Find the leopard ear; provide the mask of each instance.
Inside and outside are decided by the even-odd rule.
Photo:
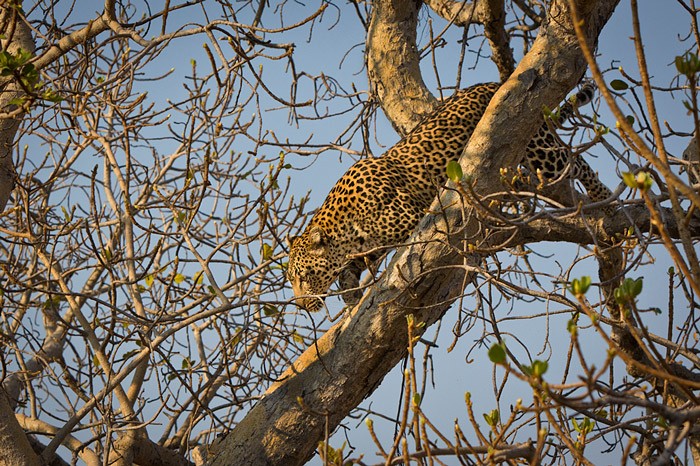
[[[287,242],[290,249],[291,249],[296,241],[299,237],[300,236],[293,235],[295,236],[290,236],[288,233],[287,238]]]
[[[309,233],[310,247],[311,251],[316,252],[323,252],[327,248],[328,244],[328,235],[319,227],[313,227]]]

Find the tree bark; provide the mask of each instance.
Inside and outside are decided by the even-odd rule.
[[[20,111],[7,118],[0,118],[0,214],[4,211],[14,186],[16,174],[12,157],[15,137],[25,112]],[[31,31],[24,19],[19,14],[17,8],[0,7],[0,29],[7,36],[1,40],[2,49],[12,54],[16,54],[19,49],[34,53],[35,47]],[[0,87],[0,112],[12,112],[15,106],[8,106],[9,102],[18,97],[22,97],[24,93],[19,85],[14,81],[9,81]]]
[[[0,387],[0,465],[15,466],[41,465],[38,457],[34,452],[31,444],[27,436],[17,420],[4,390]]]
[[[433,210],[441,213],[426,215],[413,237],[414,245],[399,249],[382,277],[345,319],[334,326],[311,347],[268,389],[263,398],[217,447],[211,465],[240,464],[297,465],[305,463],[312,455],[327,426],[331,431],[380,383],[383,378],[407,353],[406,316],[412,314],[427,327],[439,319],[469,282],[468,266],[479,261],[479,257],[456,254],[455,247],[482,239],[478,219],[473,215],[464,217],[454,190],[444,192]],[[499,167],[516,165],[533,133],[542,122],[541,109],[544,104],[553,108],[580,79],[586,65],[575,37],[565,1],[554,1],[549,18],[529,53],[494,98],[460,159],[465,173],[472,175],[478,193],[487,194],[500,189]],[[594,45],[600,32],[617,5],[617,0],[590,1],[585,17],[589,42]]]
[[[420,69],[420,56],[416,45],[418,13],[422,3],[418,0],[374,0],[371,18],[366,41],[368,77],[371,92],[376,96],[395,130],[403,136],[412,130],[424,116],[432,112],[437,104],[437,100],[428,89],[423,81]]]
[[[488,0],[483,3],[484,17],[484,33],[489,42],[492,53],[492,60],[498,68],[501,81],[505,81],[510,76],[514,70],[515,62],[510,44],[509,37],[505,29],[505,21],[506,17],[505,8],[503,0]]]

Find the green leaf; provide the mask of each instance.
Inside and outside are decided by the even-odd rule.
[[[700,71],[700,60],[697,54],[690,52],[680,56],[676,56],[674,61],[678,72],[684,75],[689,79],[694,79],[696,74]]]
[[[617,303],[619,304],[623,304],[626,300],[626,296],[623,292],[622,288],[620,287],[619,287],[614,290],[614,297]]]
[[[175,275],[174,280],[175,283],[178,284],[182,283],[186,278],[183,274],[178,273],[178,274]]]
[[[420,406],[421,401],[421,397],[420,393],[417,393],[417,392],[413,394],[412,401],[414,406]]]
[[[495,409],[492,409],[488,414],[484,413],[483,416],[485,420],[489,426],[493,427],[497,425],[500,419],[500,415],[499,410]]]
[[[447,164],[446,171],[449,179],[456,183],[460,182],[463,178],[463,173],[461,165],[455,160],[452,160]]]
[[[546,372],[548,368],[548,362],[546,361],[534,360],[532,366],[532,374],[536,377],[541,378]]]
[[[203,271],[199,271],[192,277],[194,282],[196,285],[200,285],[203,283],[204,277],[204,273]]]
[[[636,181],[634,173],[630,172],[623,172],[622,175],[622,179],[625,185],[629,187],[630,188],[635,189],[636,187]]]
[[[146,276],[144,280],[147,288],[150,288],[152,285],[154,281],[154,275],[150,274]]]
[[[304,342],[304,340],[302,336],[297,333],[296,328],[292,333],[292,337],[295,342],[301,344],[305,343]]]
[[[263,311],[264,315],[268,317],[276,315],[278,311],[277,307],[271,304],[264,304],[263,307]]]
[[[489,359],[496,364],[501,364],[505,363],[506,359],[506,351],[504,345],[499,343],[494,343],[491,347],[488,352]]]
[[[622,174],[622,178],[625,185],[633,189],[638,189],[643,192],[647,191],[652,187],[654,182],[652,177],[649,173],[644,171],[641,171],[636,174],[629,172],[625,172]]]
[[[636,178],[638,186],[641,191],[648,191],[652,187],[653,183],[653,179],[651,175],[647,172],[638,173]]]
[[[643,288],[643,277],[641,277],[631,282],[631,287],[632,297],[637,297],[641,292]]]
[[[638,295],[641,294],[643,287],[643,277],[636,279],[626,278],[620,286],[614,290],[614,296],[618,304],[623,304],[633,302]]]
[[[127,360],[139,354],[140,350],[136,349],[132,350],[131,350],[125,353],[122,357],[123,360]]]
[[[18,97],[14,98],[9,101],[8,100],[8,105],[13,105],[22,106],[27,100],[26,96],[22,96],[24,97]]]
[[[580,433],[581,432],[581,428],[579,424],[578,423],[575,418],[573,418],[571,419],[572,425],[575,431]]]
[[[632,115],[628,115],[625,117],[630,126],[633,126],[635,122],[636,121],[634,116]]]
[[[666,429],[669,427],[668,422],[664,417],[660,416],[653,422],[662,429]]]
[[[271,259],[273,255],[273,249],[269,244],[265,243],[262,245],[261,252],[262,258],[265,262],[266,261]]]
[[[585,435],[591,432],[593,429],[595,425],[595,421],[593,419],[589,418],[585,418],[582,423],[581,426],[581,432]]]
[[[619,79],[615,79],[610,82],[610,87],[615,90],[617,91],[621,91],[625,90],[629,88],[628,84],[624,81]]]
[[[579,279],[574,279],[570,285],[569,290],[578,298],[579,298],[586,294],[591,284],[591,280],[590,276],[583,276]]]

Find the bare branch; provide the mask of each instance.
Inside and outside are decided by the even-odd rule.
[[[406,315],[412,313],[417,321],[429,326],[441,317],[469,280],[466,270],[449,267],[479,262],[476,255],[456,256],[450,244],[459,245],[466,237],[472,242],[481,235],[478,220],[473,216],[463,217],[459,207],[453,207],[440,214],[425,217],[412,239],[415,245],[398,251],[381,279],[343,321],[334,326],[300,357],[266,393],[264,397],[222,442],[212,465],[230,464],[233,460],[254,464],[303,464],[312,454],[326,427],[334,428],[364,397],[371,393],[385,375],[406,353]],[[572,34],[566,4],[555,2],[552,8],[558,20],[548,23],[547,31],[539,36],[530,55],[525,58],[514,74],[494,98],[466,148],[461,161],[477,182],[477,193],[488,194],[498,185],[499,167],[512,165],[518,158],[511,147],[524,147],[539,123],[536,118],[543,104],[552,105],[578,82],[585,68],[585,62]],[[591,14],[588,18],[590,41],[594,42],[617,2],[600,1],[593,4]],[[439,205],[447,206],[456,205],[453,192],[445,192]],[[515,121],[512,110],[515,106],[519,111]],[[494,134],[510,136],[496,138]]]

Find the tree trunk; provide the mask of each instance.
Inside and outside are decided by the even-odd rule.
[[[6,393],[0,387],[0,465],[15,466],[22,466],[37,465],[41,464],[38,457],[34,452],[28,438],[18,422],[8,400]]]
[[[4,211],[13,189],[16,174],[12,157],[15,137],[21,121],[24,116],[25,112],[19,112],[10,117],[0,119],[0,214]],[[33,53],[35,49],[34,43],[30,28],[19,14],[15,8],[0,7],[0,29],[6,37],[1,40],[2,48],[13,55],[20,49]],[[15,106],[8,107],[8,103],[13,99],[23,96],[24,93],[18,84],[14,81],[5,78],[0,84],[0,113],[8,113],[13,111]]]
[[[479,260],[477,256],[468,257],[456,253],[453,245],[460,247],[464,237],[476,242],[481,234],[478,221],[474,215],[463,217],[453,190],[442,193],[440,205],[455,205],[438,214],[425,216],[413,238],[415,245],[399,249],[381,279],[346,318],[334,326],[312,346],[268,389],[263,398],[217,447],[217,454],[211,464],[301,465],[311,457],[327,426],[331,431],[380,383],[383,378],[407,353],[406,316],[412,314],[428,326],[438,320],[462,292],[469,279],[466,266]],[[465,172],[473,176],[477,193],[486,194],[500,189],[499,167],[514,165],[522,155],[529,139],[542,121],[541,108],[545,105],[553,108],[580,79],[586,66],[575,36],[566,2],[554,1],[547,21],[529,53],[494,98],[460,159]],[[590,44],[595,44],[600,31],[614,10],[618,0],[590,1],[584,15]],[[459,236],[445,233],[460,230]]]

